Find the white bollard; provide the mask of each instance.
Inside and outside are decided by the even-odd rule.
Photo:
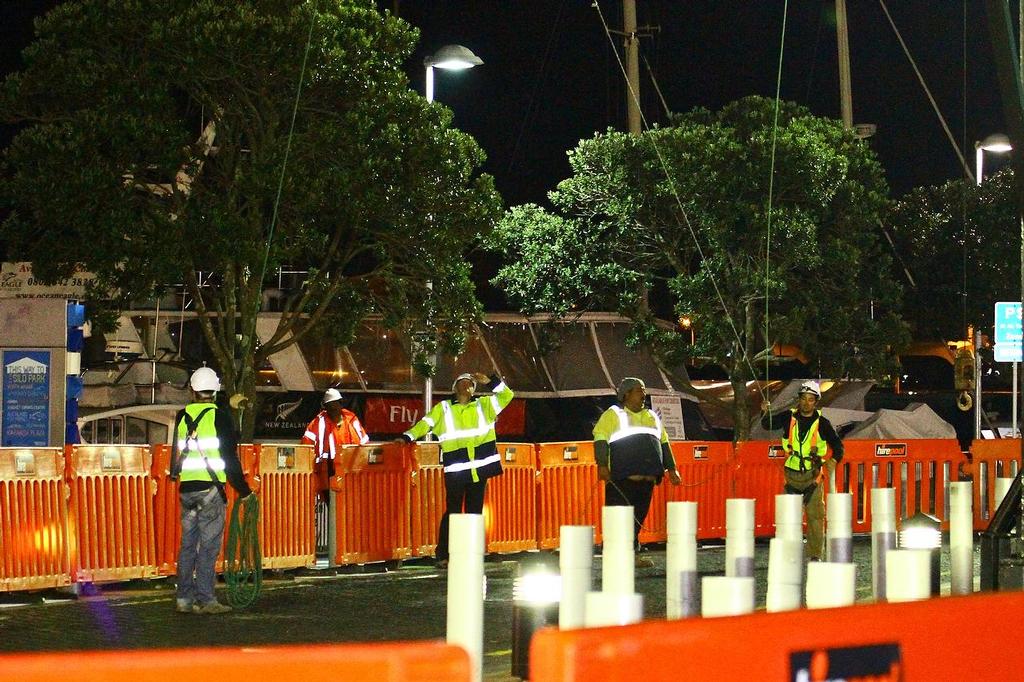
[[[586,615],[585,626],[589,628],[624,625],[640,622],[643,616],[643,596],[639,594],[627,594],[603,592],[589,592],[586,596]]]
[[[634,508],[630,506],[604,506],[602,512],[602,529],[603,537],[602,560],[602,591],[629,595],[635,593],[634,580]]]
[[[878,601],[886,601],[886,554],[896,548],[895,488],[872,488],[871,493],[872,545],[872,585],[874,598]]]
[[[855,573],[856,565],[852,563],[812,562],[807,565],[806,603],[808,608],[829,608],[854,605],[855,601]]]
[[[930,598],[931,578],[931,550],[915,549],[911,550],[891,550],[886,553],[886,599],[890,602],[902,602],[926,599]]]
[[[768,580],[766,599],[766,611],[773,612],[798,609],[802,603],[803,577],[803,540],[789,540],[781,538],[772,538],[769,543]]]
[[[699,615],[699,604],[697,560],[697,502],[667,502],[666,584],[666,613],[668,620]]]
[[[485,540],[483,516],[479,514],[451,514],[449,518],[450,540],[450,553],[447,584],[447,643],[461,646],[466,650],[472,663],[474,681],[479,681],[482,675],[484,593],[484,567],[483,563]]]
[[[995,480],[995,497],[992,508],[992,514],[994,514],[1007,494],[1011,486],[1014,479],[1013,477],[997,477]]]
[[[727,498],[726,503],[726,532],[725,577],[735,577],[752,578],[754,574],[754,548],[755,500],[744,498]]]
[[[827,554],[829,562],[840,563],[849,563],[853,562],[852,551],[852,494],[832,492],[827,496]]]
[[[803,542],[803,496],[798,494],[777,494],[775,498],[775,537],[783,539]]]
[[[956,595],[969,594],[973,592],[973,487],[970,481],[950,482],[950,556],[951,578],[951,594]]]
[[[750,577],[704,576],[701,582],[702,600],[701,598],[702,612],[703,617],[712,617],[747,614],[752,612],[754,607],[754,578]]]
[[[559,561],[562,583],[562,594],[559,609],[559,629],[569,629],[582,627],[585,623],[586,594],[592,590],[593,543],[594,531],[593,526],[560,526],[560,537]]]

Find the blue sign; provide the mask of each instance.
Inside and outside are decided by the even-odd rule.
[[[2,432],[0,443],[5,447],[45,447],[49,445],[49,436],[51,356],[50,351],[5,350],[3,354],[2,369],[3,373]]]
[[[1021,302],[996,302],[995,307],[994,342],[995,342],[994,359],[998,362],[1019,362],[1024,361],[1022,357],[1022,341],[1024,337],[1022,330],[1022,313]]]

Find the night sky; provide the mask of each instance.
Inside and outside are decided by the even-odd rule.
[[[411,86],[422,93],[424,78],[422,58],[446,43],[460,43],[474,50],[486,63],[468,72],[437,74],[435,98],[453,109],[457,126],[474,135],[488,155],[486,170],[494,175],[507,204],[545,201],[545,193],[569,173],[565,154],[579,139],[610,127],[625,128],[624,82],[598,13],[589,0],[379,0],[378,6],[396,12],[421,31],[421,44],[407,65]],[[748,94],[774,95],[783,6],[779,0],[637,0],[639,24],[659,27],[641,46],[670,110],[682,112],[698,106],[714,109]],[[879,133],[869,141],[884,165],[895,196],[921,184],[937,184],[961,174],[957,160],[878,2],[848,1],[855,123],[876,123]],[[972,160],[974,141],[994,132],[1004,132],[983,3],[967,0],[890,0],[887,4],[955,136]],[[816,114],[839,118],[838,74],[833,0],[802,0],[789,3],[781,96],[808,106]],[[0,67],[6,72],[18,67],[20,50],[31,40],[31,19],[57,4],[54,0],[3,0],[0,4]],[[666,118],[645,64],[641,60],[641,88],[645,114],[652,123]],[[601,0],[600,7],[611,29],[621,28],[621,1]],[[9,128],[0,134],[0,145],[9,141]]]

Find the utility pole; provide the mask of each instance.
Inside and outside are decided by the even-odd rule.
[[[630,134],[639,135],[641,130],[639,67],[639,39],[636,14],[636,0],[623,0],[623,25],[627,80],[627,90],[626,95],[627,105],[628,127]]]
[[[853,129],[852,94],[851,87],[850,58],[847,25],[846,0],[835,0],[837,27],[837,36],[840,90],[842,119],[845,129]]]

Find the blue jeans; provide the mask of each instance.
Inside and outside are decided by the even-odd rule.
[[[181,542],[177,564],[177,600],[186,602],[204,604],[215,601],[215,563],[221,547],[225,523],[226,506],[215,486],[205,490],[180,494],[181,518]]]

